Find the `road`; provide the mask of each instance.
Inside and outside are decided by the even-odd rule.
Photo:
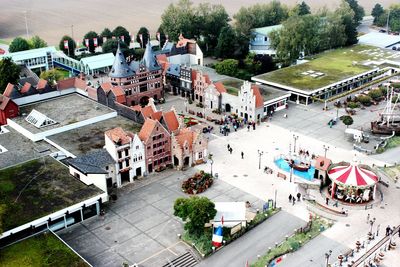
[[[268,247],[273,247],[276,242],[281,242],[285,237],[285,235],[289,235],[293,233],[294,229],[300,228],[301,226],[305,225],[305,221],[284,211],[283,210],[235,241],[230,244],[214,255],[207,258],[198,265],[199,267],[212,266],[237,267],[244,267],[248,259],[249,263],[256,261],[258,255],[262,255],[267,251]]]

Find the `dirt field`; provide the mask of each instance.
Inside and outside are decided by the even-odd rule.
[[[25,10],[28,23],[29,35],[36,34],[42,37],[50,44],[57,44],[63,34],[72,34],[72,25],[75,39],[82,40],[83,35],[90,30],[94,30],[99,32],[105,27],[113,28],[118,25],[122,25],[135,34],[141,26],[146,26],[154,35],[160,23],[160,16],[169,3],[178,1],[164,0],[115,0],[111,1],[107,0],[11,0],[13,1],[0,0],[0,39],[4,39],[9,40],[19,35],[26,35],[25,18]],[[220,3],[224,5],[230,15],[238,11],[241,6],[254,4],[260,2],[267,2],[260,0],[208,0],[208,2],[215,3]],[[340,2],[340,0],[305,0],[314,10],[325,6],[329,8],[335,8]],[[357,1],[363,6],[368,14],[376,1],[366,0]],[[398,2],[398,0],[378,0],[386,7],[393,3]],[[291,6],[301,0],[281,0],[281,2]],[[205,2],[201,0],[191,0],[195,3]]]

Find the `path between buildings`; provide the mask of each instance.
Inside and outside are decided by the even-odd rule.
[[[258,255],[262,255],[267,252],[268,247],[274,247],[276,241],[279,243],[284,239],[286,235],[291,235],[295,229],[302,227],[306,222],[297,217],[290,214],[285,211],[281,211],[263,223],[253,229],[249,232],[215,254],[204,260],[197,266],[200,267],[210,266],[241,267],[245,266],[247,259],[250,263],[256,261]]]

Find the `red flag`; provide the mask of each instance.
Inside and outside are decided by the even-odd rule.
[[[124,42],[124,38],[125,40],[124,35],[123,35],[119,37],[121,38],[120,39]]]
[[[68,49],[69,48],[69,44],[68,40],[64,40],[64,49]]]
[[[157,40],[160,41],[160,32],[157,32],[156,35]]]
[[[245,267],[249,267],[249,264],[247,259]]]
[[[221,219],[221,223],[223,226],[224,222],[224,219],[222,215]]]
[[[114,36],[112,36],[112,39],[116,39],[116,37]]]
[[[94,39],[93,37],[93,42],[95,47],[99,46],[98,45],[98,40],[96,36]]]
[[[85,41],[85,46],[88,47],[89,47],[89,39],[86,38]]]

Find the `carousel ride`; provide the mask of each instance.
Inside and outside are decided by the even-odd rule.
[[[346,163],[339,163],[339,165],[332,168],[328,171],[328,176],[332,182],[332,184],[328,190],[332,198],[334,198],[344,202],[360,204],[369,202],[375,199],[377,184],[379,180],[378,176],[366,165],[362,165]]]

